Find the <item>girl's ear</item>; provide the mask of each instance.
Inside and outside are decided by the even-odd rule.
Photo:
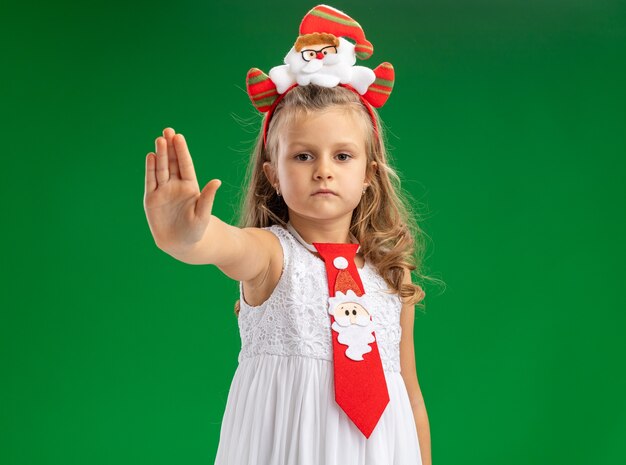
[[[277,178],[275,169],[271,162],[267,161],[263,163],[263,167],[262,167],[265,175],[271,185],[275,187],[275,183],[277,182]]]
[[[371,161],[369,167],[368,171],[366,174],[366,180],[370,185],[373,181],[375,176],[375,174],[378,169],[378,165],[376,161]]]

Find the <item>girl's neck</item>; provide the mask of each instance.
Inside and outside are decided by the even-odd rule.
[[[290,218],[288,224],[295,230],[295,234],[307,244],[312,244],[313,242],[324,243],[353,243],[357,242],[356,238],[349,232],[349,217],[344,225],[337,221],[332,224],[324,224],[317,221],[313,222],[298,218]]]

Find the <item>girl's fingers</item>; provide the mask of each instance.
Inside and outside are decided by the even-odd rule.
[[[152,192],[157,189],[156,170],[156,162],[154,153],[150,152],[146,158],[146,163],[145,186],[145,193],[148,194]]]
[[[167,144],[166,139],[162,137],[158,137],[155,142],[156,148],[156,177],[158,185],[162,185],[168,182],[170,177],[169,172],[168,163]]]
[[[180,176],[182,180],[196,181],[197,180],[191,156],[188,149],[184,136],[182,134],[178,134],[173,137],[173,142],[176,148],[178,162],[178,166],[180,170]]]
[[[204,221],[209,221],[217,189],[221,186],[221,180],[216,180],[214,179],[209,182],[202,190],[201,194],[197,202],[195,211],[196,215]]]
[[[163,130],[163,135],[167,142],[168,164],[169,172],[171,177],[179,177],[179,170],[177,158],[177,153],[172,141],[175,134],[175,131],[171,128],[167,128]]]

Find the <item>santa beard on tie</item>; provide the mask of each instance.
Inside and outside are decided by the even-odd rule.
[[[374,324],[368,315],[358,315],[354,323],[351,323],[349,316],[339,316],[332,325],[332,329],[338,333],[338,342],[349,347],[345,351],[347,357],[355,361],[359,361],[363,360],[363,355],[372,351],[372,347],[368,344],[375,341],[373,334],[374,328]]]

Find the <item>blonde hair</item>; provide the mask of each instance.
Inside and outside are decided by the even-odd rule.
[[[373,111],[380,137],[375,136],[373,122],[367,110],[356,93],[341,86],[329,88],[312,85],[293,87],[275,108],[268,128],[266,148],[264,147],[262,129],[257,138],[246,176],[247,189],[240,208],[239,227],[253,227],[262,228],[277,224],[285,226],[289,219],[287,205],[277,193],[263,172],[263,162],[276,163],[278,143],[285,126],[296,117],[338,106],[351,110],[360,117],[367,129],[368,175],[370,185],[353,213],[350,231],[359,241],[364,258],[377,269],[393,293],[398,293],[405,304],[419,304],[425,295],[420,285],[403,283],[405,267],[423,280],[437,280],[421,274],[422,261],[424,253],[425,235],[419,227],[408,207],[406,196],[401,190],[399,177],[389,163],[382,132],[381,122],[375,109]],[[375,161],[379,168],[372,173],[371,161]],[[239,313],[239,299],[235,305],[235,315]]]

